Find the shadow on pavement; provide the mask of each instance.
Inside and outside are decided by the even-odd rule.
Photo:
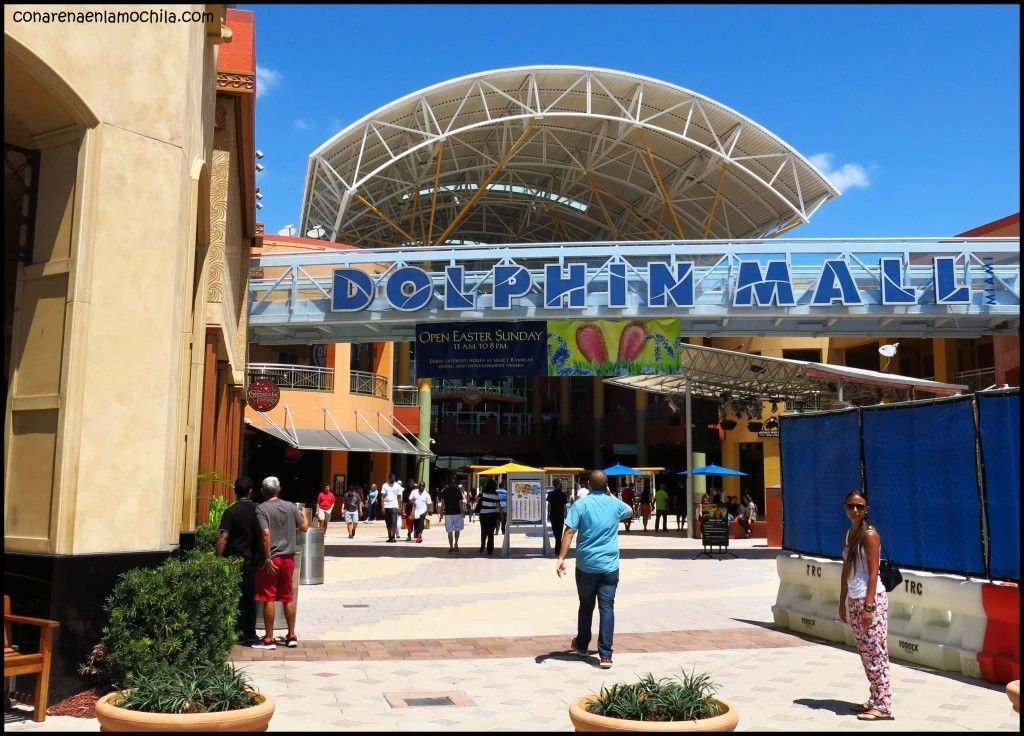
[[[578,661],[586,663],[596,667],[599,663],[598,657],[589,655],[585,657],[563,650],[561,651],[554,651],[547,654],[537,655],[535,658],[535,663],[540,664],[547,660],[570,661]]]
[[[838,715],[851,715],[855,712],[850,709],[858,703],[830,699],[800,698],[793,701],[796,705],[802,705],[814,710],[828,710]]]

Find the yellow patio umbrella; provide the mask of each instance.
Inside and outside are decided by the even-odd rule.
[[[507,463],[507,464],[491,468],[480,472],[479,475],[503,475],[508,473],[529,472],[535,472],[542,473],[543,469],[523,465],[515,463]]]

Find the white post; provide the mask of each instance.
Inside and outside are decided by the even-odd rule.
[[[696,529],[695,506],[693,492],[693,478],[692,473],[693,469],[692,456],[692,425],[691,402],[691,387],[690,380],[688,377],[685,384],[686,457],[687,469],[686,483],[687,511],[690,538],[696,538]]]

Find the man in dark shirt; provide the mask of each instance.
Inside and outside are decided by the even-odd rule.
[[[460,534],[464,527],[464,512],[465,500],[461,488],[450,482],[444,486],[439,495],[440,509],[445,525],[449,543],[449,555],[459,551],[458,543]]]
[[[225,511],[219,525],[220,533],[216,543],[216,554],[220,556],[239,557],[243,560],[240,586],[239,615],[236,624],[239,634],[238,644],[249,646],[257,642],[255,614],[255,572],[263,563],[263,556],[260,527],[256,514],[257,506],[251,499],[253,484],[249,477],[241,476],[235,482],[236,502]]]
[[[557,554],[561,547],[562,532],[563,532],[567,499],[566,495],[562,489],[562,480],[555,478],[552,483],[552,490],[547,494],[548,512],[554,539],[554,548]]]

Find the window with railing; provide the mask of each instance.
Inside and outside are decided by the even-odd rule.
[[[325,391],[334,391],[334,370],[330,368],[274,363],[250,363],[247,368],[250,381],[261,378],[271,379],[282,389]]]
[[[394,406],[418,406],[418,401],[417,388],[414,386],[395,386],[392,391],[392,401]]]
[[[388,381],[386,377],[378,374],[367,372],[354,370],[350,372],[350,393],[371,396],[384,399],[388,399]]]
[[[964,384],[968,386],[970,391],[981,391],[995,384],[996,380],[994,367],[966,371],[956,372],[954,382],[958,384]]]

